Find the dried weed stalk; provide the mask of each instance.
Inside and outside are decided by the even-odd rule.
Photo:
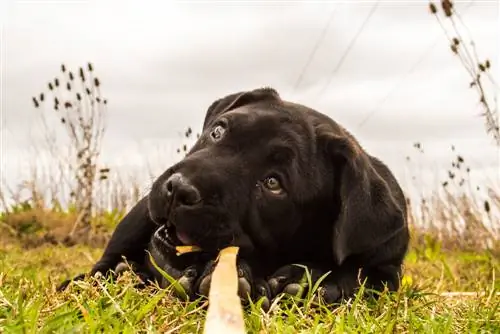
[[[61,74],[48,83],[48,90],[32,98],[35,108],[40,108],[43,103],[50,103],[49,107],[60,121],[67,133],[70,143],[70,153],[67,161],[62,160],[61,169],[69,168],[71,172],[70,176],[77,182],[71,182],[71,196],[79,214],[71,233],[75,232],[78,227],[90,231],[94,200],[94,189],[97,181],[106,179],[109,172],[108,168],[102,168],[98,171],[97,164],[101,149],[102,138],[105,131],[105,119],[107,100],[102,96],[100,88],[101,84],[99,79],[94,74],[93,64],[88,63],[86,68],[80,67],[76,74],[61,64]],[[59,142],[46,140],[51,151],[61,153]],[[50,133],[48,126],[46,126],[46,133]]]
[[[490,59],[479,60],[475,44],[471,37],[469,32],[451,0],[440,0],[440,10],[434,2],[429,3],[430,14],[434,15],[444,32],[450,44],[450,49],[459,59],[471,78],[470,87],[475,89],[479,96],[479,102],[483,109],[482,116],[485,117],[486,134],[491,134],[497,145],[500,146],[500,134],[498,105],[496,100],[494,108],[488,100],[485,90],[485,82],[487,81],[497,89],[498,87],[490,72],[492,67]],[[459,28],[459,23],[469,36],[468,42],[465,41],[464,35]],[[445,26],[445,19],[451,23],[451,32],[448,31]]]

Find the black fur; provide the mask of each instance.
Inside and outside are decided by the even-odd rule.
[[[406,218],[406,203],[402,190],[390,170],[378,159],[369,155],[347,131],[327,116],[304,106],[282,100],[276,91],[268,87],[230,95],[216,101],[208,108],[201,136],[183,160],[168,169],[155,181],[149,194],[138,203],[118,225],[102,257],[91,270],[90,274],[114,272],[124,257],[135,264],[135,270],[146,279],[157,280],[163,286],[168,284],[149,263],[145,250],[150,251],[159,265],[184,286],[190,298],[208,294],[211,272],[217,251],[226,246],[235,245],[240,247],[239,268],[241,297],[248,295],[254,299],[265,297],[265,305],[281,292],[296,293],[302,288],[304,269],[293,264],[306,264],[315,279],[330,271],[322,285],[323,297],[328,303],[352,296],[365,277],[369,288],[395,290],[399,288],[402,263],[410,241]],[[176,256],[174,246],[183,243],[196,244],[205,252]],[[282,187],[272,191],[265,186],[267,177],[276,177]],[[169,178],[178,182],[166,186]],[[68,285],[68,280],[59,289]]]

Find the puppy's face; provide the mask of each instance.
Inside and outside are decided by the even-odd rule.
[[[216,250],[229,245],[235,245],[249,251],[257,248],[268,247],[279,240],[285,240],[295,232],[303,220],[301,206],[320,191],[320,178],[322,162],[318,158],[313,129],[302,115],[288,111],[283,107],[278,108],[264,105],[242,106],[222,114],[207,126],[194,146],[184,159],[170,168],[155,181],[150,194],[149,207],[151,217],[158,224],[164,226],[171,241],[175,244],[197,245],[207,250]]]

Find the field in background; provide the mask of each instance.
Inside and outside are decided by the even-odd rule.
[[[102,247],[118,222],[123,216],[147,191],[154,178],[162,173],[165,167],[153,162],[139,175],[131,175],[125,170],[107,168],[107,176],[95,181],[94,188],[93,215],[88,229],[75,226],[79,219],[79,213],[74,198],[71,194],[71,174],[59,164],[41,164],[35,155],[30,178],[19,183],[18,189],[8,189],[4,181],[0,190],[0,230],[0,244],[21,241],[27,248],[45,243],[69,245],[79,243]],[[471,169],[466,158],[452,147],[453,158],[447,170],[441,172],[442,178],[437,180],[435,188],[424,192],[419,196],[408,197],[409,213],[408,219],[412,232],[412,244],[421,246],[438,243],[444,250],[478,251],[487,250],[497,253],[500,248],[500,184],[493,182],[486,184],[476,184],[470,179]],[[412,176],[410,184],[401,179],[403,189],[415,188],[419,191],[423,182],[417,168],[419,159],[426,154],[421,144],[415,143],[416,154],[407,158],[407,169]],[[179,160],[187,150],[187,144],[178,149]]]

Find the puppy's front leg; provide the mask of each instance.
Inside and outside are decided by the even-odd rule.
[[[129,263],[133,263],[139,267],[143,267],[147,247],[154,230],[157,226],[150,217],[148,207],[148,196],[145,196],[131,209],[119,223],[113,233],[99,261],[94,265],[89,274],[93,276],[99,273],[104,275],[108,275],[119,268],[124,256]],[[80,274],[72,279],[62,282],[57,288],[58,292],[64,290],[72,280],[83,280],[88,274]]]
[[[120,222],[113,233],[100,260],[94,265],[91,271],[91,276],[98,272],[105,274],[110,270],[114,270],[117,265],[121,262],[124,256],[130,262],[134,262],[140,265],[145,264],[144,258],[149,241],[157,226],[150,217],[148,207],[148,196],[146,196],[138,202]]]

